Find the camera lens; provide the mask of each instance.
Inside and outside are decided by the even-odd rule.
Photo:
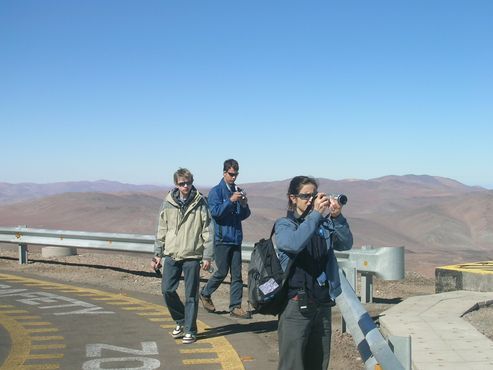
[[[348,199],[346,195],[342,194],[340,194],[337,199],[338,199],[338,201],[341,205],[345,205],[347,203]]]

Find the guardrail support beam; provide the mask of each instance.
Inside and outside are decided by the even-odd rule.
[[[27,244],[21,244],[23,243],[19,244],[18,243],[19,259],[19,264],[27,264],[28,262],[28,253]]]
[[[364,272],[361,272],[361,286],[360,284],[361,302],[364,303],[373,303],[373,276],[372,274],[368,274]]]
[[[412,370],[412,366],[411,343],[411,336],[389,336],[388,341],[389,345],[391,349],[394,353],[399,361],[403,366],[405,370]]]

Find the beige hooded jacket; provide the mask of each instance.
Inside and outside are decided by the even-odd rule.
[[[169,256],[176,260],[191,259],[204,259],[208,260],[212,259],[213,251],[213,225],[206,200],[194,187],[190,195],[190,200],[186,202],[186,206],[180,206],[176,199],[177,193],[177,188],[169,192],[162,204],[159,216],[155,247],[155,255],[160,257],[165,256]]]

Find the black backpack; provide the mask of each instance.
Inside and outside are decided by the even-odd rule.
[[[290,261],[286,272],[283,271],[272,241],[272,237],[274,232],[273,226],[269,239],[262,239],[255,244],[252,252],[248,270],[248,297],[250,305],[254,308],[256,313],[267,315],[277,315],[281,313],[286,305],[288,300],[287,293],[287,278],[292,262]]]

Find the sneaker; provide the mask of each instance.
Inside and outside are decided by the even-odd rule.
[[[182,340],[182,343],[185,344],[190,344],[196,342],[196,336],[192,334],[188,333],[186,334],[185,334]]]
[[[172,332],[171,331],[171,336],[175,339],[176,339],[180,338],[184,336],[183,326],[179,325],[178,324]]]
[[[251,313],[247,311],[245,311],[240,307],[234,307],[230,312],[230,316],[238,318],[249,319],[251,319]]]
[[[212,300],[210,297],[207,297],[201,294],[199,294],[200,300],[205,310],[212,313],[213,312],[216,310]]]

